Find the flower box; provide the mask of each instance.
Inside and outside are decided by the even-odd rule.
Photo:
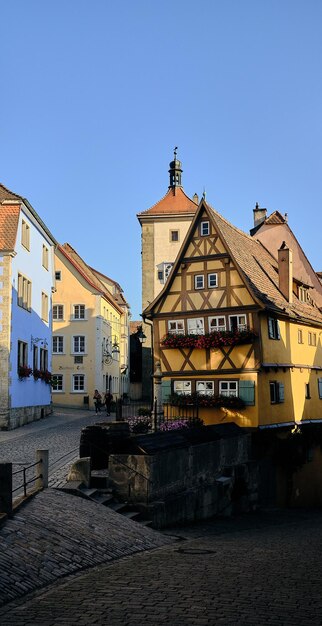
[[[18,371],[19,380],[20,379],[29,378],[32,373],[32,368],[31,368],[27,366],[19,366]]]
[[[161,346],[165,348],[186,348],[209,349],[215,349],[227,346],[241,345],[253,342],[257,336],[253,330],[247,329],[242,331],[237,330],[231,331],[217,331],[201,335],[195,334],[184,335],[168,333],[161,340]]]

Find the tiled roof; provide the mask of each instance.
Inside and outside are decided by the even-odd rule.
[[[14,250],[15,246],[20,210],[20,205],[0,205],[0,250]]]
[[[138,218],[146,216],[153,215],[193,214],[197,211],[198,205],[186,195],[181,187],[171,187],[163,198],[150,208],[149,209],[137,214]]]
[[[279,289],[278,266],[277,261],[261,243],[248,235],[231,224],[216,211],[210,207],[211,211],[210,214],[216,226],[223,237],[233,258],[241,269],[246,283],[253,294],[264,306],[272,310],[297,318],[305,318],[322,324],[322,315],[319,309],[311,305],[301,302],[293,293],[293,302],[289,303]],[[313,292],[311,297],[315,298]]]
[[[286,222],[286,220],[279,211],[274,211],[269,217],[265,219],[265,224],[281,224]]]
[[[206,209],[215,228],[221,237],[224,245],[238,268],[250,292],[258,303],[265,308],[274,313],[288,316],[294,319],[301,319],[322,324],[322,312],[315,306],[301,302],[293,293],[293,303],[288,302],[279,289],[278,265],[277,261],[271,254],[260,242],[234,226],[203,200],[199,206],[198,213]],[[190,238],[190,233],[195,229],[195,222],[199,217],[196,215],[188,232],[185,241],[177,258],[169,280],[154,301],[145,309],[145,313],[151,311],[166,292],[176,274],[176,269],[181,261],[181,256],[184,255]],[[314,299],[314,289],[311,297]]]
[[[106,289],[105,285],[101,282],[96,274],[95,270],[89,267],[70,244],[66,243],[58,246],[59,250],[67,257],[81,274],[87,281],[93,287],[98,291],[118,309],[120,313],[122,313],[122,309],[114,296]]]
[[[11,201],[14,200],[23,201],[22,197],[12,192],[8,189],[2,184],[0,182],[0,203],[7,200]]]

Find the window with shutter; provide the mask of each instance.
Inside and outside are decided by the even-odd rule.
[[[168,402],[169,398],[169,397],[171,394],[171,381],[169,380],[162,380],[161,385],[162,401],[163,403]]]
[[[240,380],[239,383],[239,396],[244,402],[246,406],[250,406],[255,405],[255,381],[247,380]]]

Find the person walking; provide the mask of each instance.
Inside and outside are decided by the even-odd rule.
[[[106,410],[107,417],[108,415],[109,417],[111,408],[111,403],[113,399],[113,395],[109,392],[111,391],[107,391],[105,394],[105,400],[104,398]]]
[[[101,413],[101,401],[102,399],[101,395],[97,389],[95,389],[93,398],[94,402],[95,409],[95,413]]]

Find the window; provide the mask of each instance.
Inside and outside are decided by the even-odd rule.
[[[270,400],[272,404],[285,402],[284,401],[284,384],[276,381],[273,381],[269,383],[270,389]]]
[[[308,345],[312,346],[316,346],[316,333],[310,332],[308,332]]]
[[[195,275],[195,289],[203,289],[204,287],[204,275]]]
[[[301,344],[303,343],[303,331],[300,329],[298,329],[298,343]]]
[[[175,320],[173,321],[168,321],[168,332],[172,334],[178,334],[183,335],[184,333],[184,321],[182,320]]]
[[[18,305],[23,308],[29,311],[31,310],[31,282],[25,277],[21,274],[18,274]]]
[[[208,395],[214,395],[214,381],[197,381],[196,386],[196,390],[197,394]]]
[[[209,274],[208,275],[208,288],[216,288],[218,285],[218,275],[215,273],[211,273]]]
[[[322,399],[322,378],[319,378],[318,381],[318,388],[319,398]]]
[[[27,343],[22,341],[18,341],[18,368],[21,367],[27,367],[28,365],[28,345]]]
[[[75,356],[74,359],[74,364],[83,364],[83,356]]]
[[[73,337],[73,353],[85,353],[85,336],[80,336],[78,335]]]
[[[209,221],[202,221],[200,227],[200,232],[201,236],[206,236],[210,234],[210,226]]]
[[[42,297],[41,304],[41,315],[43,321],[48,322],[48,295],[43,292],[42,293],[41,299]]]
[[[72,376],[72,391],[75,392],[84,392],[85,390],[85,375],[81,374],[77,374]]]
[[[45,371],[48,370],[48,350],[44,348],[40,348],[40,369],[41,371]]]
[[[174,381],[174,392],[181,395],[190,395],[191,393],[191,381],[185,381]]]
[[[79,304],[74,306],[73,308],[74,310],[73,316],[75,320],[85,319],[85,305],[83,304]]]
[[[204,319],[202,318],[197,318],[193,319],[188,319],[187,322],[187,326],[188,334],[204,334]]]
[[[38,369],[38,347],[39,346],[35,345],[33,347],[33,368],[34,370]]]
[[[61,271],[55,271],[55,280],[57,281],[61,281]]]
[[[246,315],[237,315],[233,316],[229,316],[229,326],[231,331],[238,330],[238,331],[242,331],[247,330],[247,322]]]
[[[43,244],[42,251],[42,266],[47,270],[48,270],[49,263],[48,265],[49,260],[49,252],[48,248],[44,245]]]
[[[52,378],[52,391],[55,392],[62,392],[63,390],[63,375],[59,374],[55,374]]]
[[[62,336],[53,336],[52,340],[53,350],[52,348],[54,354],[64,353],[64,337]]]
[[[238,382],[236,381],[219,381],[219,395],[231,397],[230,396],[238,397]]]
[[[158,280],[162,283],[164,284],[168,278],[172,268],[173,264],[174,263],[168,262],[163,262],[157,266],[157,272]]]
[[[62,305],[54,305],[53,308],[53,320],[63,320],[64,318],[64,306]]]
[[[310,399],[311,398],[310,391],[310,385],[309,383],[305,383],[305,397],[306,399]]]
[[[23,220],[22,221],[22,231],[21,242],[24,247],[28,250],[30,250],[30,228],[28,224]]]
[[[224,316],[221,316],[217,317],[213,317],[209,318],[209,330],[210,332],[219,331],[225,331],[226,329],[226,320]]]
[[[268,319],[268,335],[270,339],[280,339],[280,335],[278,319],[270,317]]]
[[[170,241],[174,242],[178,242],[179,240],[179,231],[177,230],[171,230],[170,233]]]
[[[300,301],[303,302],[307,302],[308,298],[308,291],[307,289],[303,287],[299,287],[298,292],[298,296]]]

